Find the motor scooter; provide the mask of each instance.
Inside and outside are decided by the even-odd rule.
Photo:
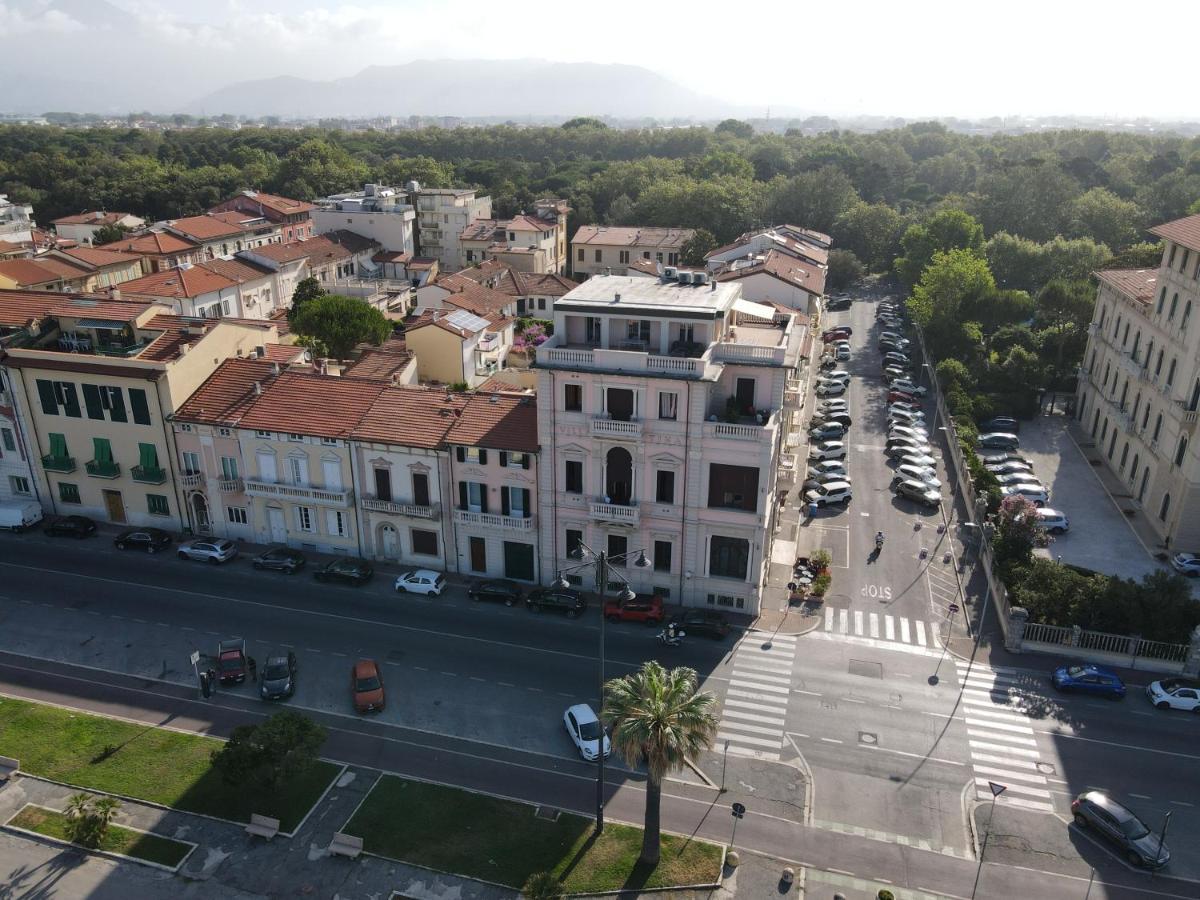
[[[669,624],[666,628],[659,632],[656,637],[659,642],[665,646],[673,647],[678,646],[685,635],[685,631],[677,630],[673,624]]]

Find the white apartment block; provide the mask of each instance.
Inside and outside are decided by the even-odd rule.
[[[635,260],[641,259],[666,266],[679,266],[682,246],[695,234],[693,229],[675,228],[584,225],[579,228],[572,240],[571,266],[573,277],[580,281],[598,274],[624,275],[628,266]]]
[[[28,242],[32,240],[32,230],[35,226],[32,205],[11,202],[6,194],[0,194],[0,240],[12,243]]]
[[[474,189],[427,189],[417,188],[413,193],[416,199],[418,242],[420,255],[437,259],[442,270],[452,272],[467,266],[460,236],[469,224],[475,220],[491,218],[492,202],[489,196],[479,197]]]
[[[1171,550],[1200,550],[1200,460],[1194,440],[1200,409],[1200,214],[1149,229],[1165,243],[1158,270],[1112,270],[1097,272],[1100,282],[1083,365],[1079,372],[1077,407],[1079,420],[1095,441],[1106,464],[1128,487],[1128,498]]]
[[[374,184],[365,184],[362,191],[332,195],[317,201],[317,207],[312,213],[316,233],[321,234],[338,230],[348,230],[376,241],[388,252],[414,254],[414,225],[417,211],[408,203],[408,195],[395,188]]]
[[[778,505],[776,486],[785,421],[785,392],[799,362],[804,331],[795,315],[743,300],[740,284],[714,284],[705,273],[684,273],[689,283],[661,278],[598,275],[554,302],[555,335],[537,350],[538,434],[541,451],[538,484],[541,568],[546,579],[579,563],[572,553],[580,541],[609,555],[631,554],[621,574],[639,591],[657,591],[673,603],[757,614],[766,582]],[[649,568],[631,565],[644,550]]]

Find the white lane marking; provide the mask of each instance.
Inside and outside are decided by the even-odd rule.
[[[1003,766],[1036,771],[1037,763],[1035,760],[1017,759],[981,753],[972,753],[972,760],[976,762],[992,763]],[[1035,751],[1034,755],[1036,758],[1037,754]]]
[[[915,620],[914,625],[918,644],[923,647],[927,645],[925,630],[925,623],[920,620]]]
[[[781,739],[783,734],[782,725],[778,728],[770,728],[757,725],[751,725],[736,721],[723,720],[720,725],[721,729],[728,730],[730,729],[741,732],[748,732],[752,734],[761,734],[771,736],[775,736]]]
[[[718,731],[716,736],[718,740],[727,740],[738,743],[771,748],[778,750],[782,745],[782,738],[771,740],[734,734]]]
[[[731,744],[728,750],[729,753],[737,755],[750,757],[758,759],[764,759],[772,761],[780,761],[780,754],[776,752],[769,752],[740,747]]]
[[[989,721],[1006,722],[1021,725],[1028,729],[1028,733],[1032,733],[1032,728],[1029,717],[989,707],[982,707],[968,704],[964,704],[964,714],[968,716],[983,717]]]
[[[772,713],[777,715],[786,713],[786,702],[783,706],[749,702],[744,700],[726,699],[723,704],[727,707],[735,707],[756,710],[760,712],[765,712]],[[777,703],[777,698],[769,698]]]
[[[1038,788],[1030,787],[1020,784],[1009,783],[1007,785],[1007,791],[1045,799],[1046,800],[1051,799],[1052,795],[1050,791]],[[978,776],[975,780],[977,787],[988,789],[988,796],[990,799],[991,793],[988,787],[989,779]]]
[[[979,718],[969,714],[964,718],[968,727],[973,726],[1011,732],[1019,734],[1032,734],[1032,730],[1027,724],[1023,725],[1007,724],[1003,722]]]
[[[901,640],[905,643],[910,643],[910,631],[908,619],[905,617],[900,617],[901,635]]]
[[[976,765],[973,770],[979,775],[986,776],[993,776],[993,780],[999,780],[1004,779],[1008,781],[1014,780],[1031,784],[1043,785],[1047,783],[1045,777],[1039,774],[1019,772],[1010,770]]]
[[[730,680],[731,687],[750,688],[756,691],[763,691],[774,694],[788,695],[790,692],[790,687],[746,681],[735,677]]]
[[[1015,806],[1033,811],[1052,814],[1056,812],[1054,804],[1003,795],[999,800],[1002,804]],[[978,791],[977,799],[989,802],[992,798],[990,790]]]
[[[835,744],[841,744],[845,743],[841,740],[823,737],[819,739],[823,742]]]
[[[885,615],[884,619],[885,629],[885,638],[890,641],[895,640],[895,635],[894,620],[892,615]]]
[[[877,613],[872,612],[869,616],[869,633],[872,638],[879,638],[879,617]]]
[[[787,724],[785,719],[745,712],[738,709],[732,709],[727,706],[722,711],[722,720],[737,719],[783,727]]]
[[[747,679],[758,682],[775,684],[779,684],[787,686],[791,684],[791,679],[773,674],[770,675],[747,671],[736,666],[738,665],[735,661],[735,668],[730,678],[731,682],[740,679]]]
[[[777,675],[786,675],[790,676],[792,668],[790,664],[782,664],[771,661],[753,659],[743,656],[734,656],[733,661],[734,666]]]
[[[1003,741],[1018,745],[1037,748],[1037,739],[1018,737],[1011,734],[988,731],[977,727],[967,727],[969,737],[976,737],[991,741]],[[990,744],[994,747],[1001,746],[997,744]],[[1010,752],[1018,752],[1016,749]]]

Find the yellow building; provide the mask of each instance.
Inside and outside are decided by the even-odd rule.
[[[481,316],[464,309],[449,308],[428,310],[405,328],[406,347],[417,357],[417,378],[421,383],[462,384],[472,388],[505,367],[507,357],[512,345],[514,320],[495,315]]]
[[[0,322],[10,327],[2,337],[5,353],[3,364],[16,413],[30,444],[39,498],[46,510],[61,514],[83,514],[108,522],[182,528],[168,418],[226,357],[255,355],[256,348],[276,339],[276,327],[183,319],[160,314],[161,307],[150,304],[75,297],[0,292]],[[29,305],[39,296],[45,299],[39,311]],[[26,317],[24,327],[12,327],[18,315]],[[3,315],[7,306],[17,315]]]

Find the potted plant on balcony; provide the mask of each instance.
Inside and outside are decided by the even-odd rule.
[[[736,424],[740,418],[736,398],[731,397],[726,400],[724,415],[724,420],[728,423]]]
[[[826,549],[822,548],[815,551],[811,558],[811,563],[815,572],[820,575],[828,572],[832,560],[831,553]]]

